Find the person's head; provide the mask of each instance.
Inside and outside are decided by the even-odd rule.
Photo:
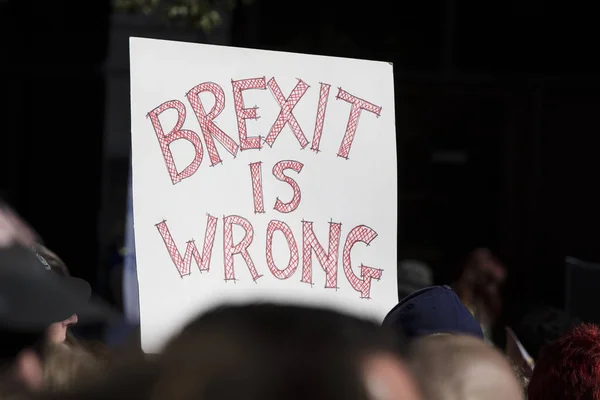
[[[600,400],[600,327],[592,324],[581,324],[542,349],[536,363],[528,388],[528,396],[530,400]]]
[[[468,256],[463,268],[461,275],[454,285],[457,292],[462,301],[471,307],[476,309],[476,316],[486,324],[491,323],[498,317],[502,306],[501,293],[501,289],[506,279],[507,273],[503,263],[487,248],[475,248]]]
[[[91,287],[86,281],[78,278],[72,277],[65,263],[53,252],[44,246],[36,243],[31,249],[46,272],[50,273],[54,280],[58,279],[62,280],[61,284],[68,287],[68,289],[73,295],[73,299],[70,305],[64,304],[65,311],[71,311],[67,317],[57,321],[53,321],[47,328],[47,333],[49,341],[56,344],[63,343],[72,336],[68,335],[69,327],[78,323],[80,316],[77,311],[81,310],[87,318],[92,323],[110,319],[111,310],[109,310],[95,299],[94,302],[90,302],[91,294]]]
[[[85,308],[89,295],[89,285],[80,285],[78,280],[68,280],[49,271],[50,267],[42,262],[39,256],[29,246],[13,245],[0,249],[0,344],[3,354],[0,358],[4,367],[0,382],[4,394],[5,389],[20,386],[30,389],[38,389],[43,379],[43,366],[45,350],[50,340],[47,330],[55,322],[68,320],[78,308]]]
[[[162,360],[166,371],[156,389],[156,399],[185,400],[195,398],[211,399],[234,398],[259,399],[325,399],[333,398],[356,399],[418,399],[418,393],[411,377],[397,355],[403,348],[399,339],[380,330],[376,324],[331,311],[304,307],[257,304],[256,305],[221,307],[207,313],[191,323],[166,347]]]
[[[556,340],[581,323],[577,318],[570,316],[567,312],[551,307],[537,306],[528,310],[514,327],[514,331],[522,344],[534,360],[538,357],[541,350],[544,346]]]
[[[428,265],[418,260],[406,259],[398,263],[398,292],[399,298],[403,298],[416,291],[433,285],[433,273]]]
[[[487,248],[480,247],[473,250],[468,256],[464,265],[461,277],[465,283],[472,287],[479,287],[485,290],[497,291],[497,285],[503,284],[506,279],[506,269],[499,259]]]
[[[412,339],[424,336],[443,333],[471,335],[483,339],[483,333],[479,324],[473,315],[464,305],[449,286],[434,286],[417,291],[401,300],[387,315],[383,322],[383,326],[390,328],[398,334]]]
[[[435,335],[422,338],[414,341],[409,352],[408,363],[420,384],[425,400],[516,400],[523,399],[523,390],[508,360],[499,352],[479,339],[471,336],[459,335]]]

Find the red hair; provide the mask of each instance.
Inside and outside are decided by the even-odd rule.
[[[581,324],[544,348],[536,361],[534,371],[528,389],[528,400],[600,400],[600,327],[592,324]]]

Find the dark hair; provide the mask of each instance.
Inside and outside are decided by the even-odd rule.
[[[367,394],[361,376],[361,361],[371,354],[384,352],[398,354],[403,351],[403,343],[395,335],[384,331],[375,323],[327,310],[304,307],[267,304],[221,307],[207,313],[191,323],[166,347],[164,360],[172,372],[172,379],[166,379],[160,393],[171,394],[179,399],[201,398],[209,400],[242,398],[251,399],[328,399],[333,398],[356,399],[367,399]],[[176,374],[172,366],[179,366]],[[202,375],[204,379],[193,379]]]
[[[555,308],[543,306],[535,306],[530,309],[521,319],[519,323],[514,327],[514,331],[522,344],[534,360],[538,358],[541,349],[546,345],[556,340],[566,333],[574,327],[581,323],[577,318],[572,317],[567,313],[561,310]]]
[[[542,349],[539,358],[536,363],[528,388],[528,400],[600,400],[600,326],[589,324],[582,324]]]
[[[405,341],[380,329],[379,325],[372,321],[351,316],[327,309],[266,303],[218,307],[202,315],[187,325],[181,333],[179,337],[174,339],[171,344],[175,343],[187,335],[196,336],[208,331],[217,330],[222,331],[241,339],[248,339],[253,338],[253,343],[261,343],[265,345],[284,344],[289,340],[304,340],[314,346],[325,345],[329,346],[392,350],[401,352],[407,348]],[[241,329],[244,337],[239,337]]]

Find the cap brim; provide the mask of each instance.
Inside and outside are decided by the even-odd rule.
[[[110,324],[119,318],[120,313],[106,302],[92,294],[91,288],[88,282],[82,279],[71,277],[62,277],[69,290],[77,298],[71,305],[72,314],[77,314],[78,318],[78,325]]]
[[[116,309],[100,298],[93,296],[89,300],[89,301],[79,306],[76,311],[78,318],[78,324],[81,325],[111,324],[117,321],[121,318],[121,314]]]
[[[42,330],[52,323],[66,319],[72,314],[71,309],[77,298],[81,298],[82,292],[82,286],[73,293],[73,287],[65,284],[59,276],[49,273],[40,267],[40,263],[36,256],[26,248],[21,246],[11,246],[0,251],[0,323],[6,329],[29,331]]]
[[[40,262],[33,252],[22,246],[11,246],[0,251],[0,325],[5,329],[17,331],[40,331],[46,329],[50,324],[62,321],[74,314],[81,314],[81,323],[106,323],[110,322],[114,315],[119,315],[110,310],[108,306],[99,306],[96,300],[91,300],[91,287],[86,281],[72,277],[63,277],[45,270],[40,266]]]

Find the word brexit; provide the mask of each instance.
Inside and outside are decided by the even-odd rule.
[[[232,87],[239,143],[217,126],[214,120],[221,114],[225,107],[225,96],[223,88],[215,82],[204,82],[191,89],[186,96],[197,119],[212,167],[223,162],[215,143],[215,139],[234,157],[238,151],[261,149],[263,143],[261,136],[247,136],[246,120],[259,118],[256,106],[248,108],[244,105],[243,92],[249,90],[270,90],[280,106],[280,112],[263,141],[272,147],[283,128],[288,125],[303,150],[310,143],[293,113],[295,107],[305,94],[310,86],[300,79],[287,98],[274,77],[266,81],[265,77],[232,80]],[[169,100],[147,113],[157,136],[172,183],[175,184],[193,175],[201,165],[204,155],[204,149],[199,135],[194,131],[182,128],[186,118],[186,107],[180,100]],[[380,117],[381,107],[362,99],[340,88],[335,98],[351,104],[347,125],[337,155],[343,158],[348,158],[356,132],[360,115],[363,109]],[[324,83],[320,83],[319,97],[315,113],[315,125],[310,149],[318,153],[322,135],[331,85]],[[195,158],[181,172],[177,171],[170,148],[171,143],[180,139],[188,140],[195,148]],[[159,118],[162,113],[170,109],[176,110],[178,115],[176,124],[166,133]],[[215,102],[208,113],[205,109],[199,94],[207,92],[213,95]]]

